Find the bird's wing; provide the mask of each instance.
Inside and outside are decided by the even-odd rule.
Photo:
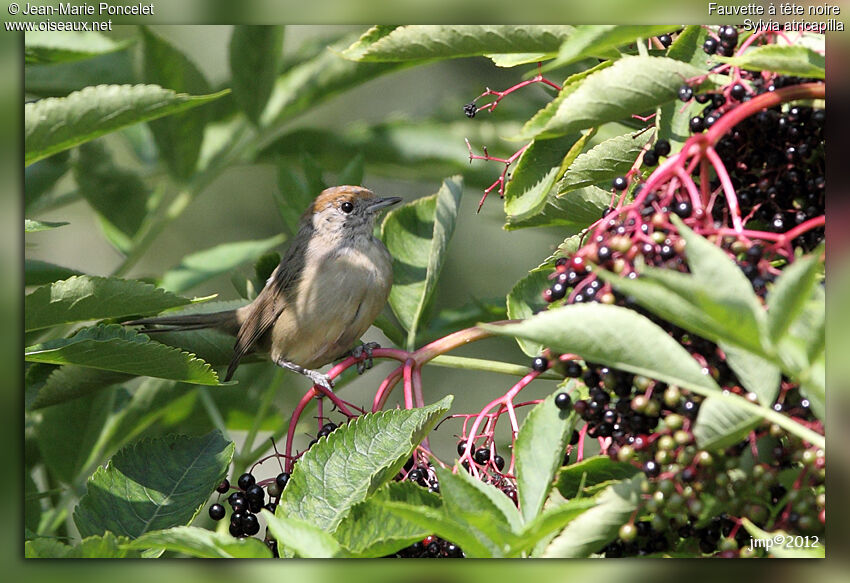
[[[300,273],[302,269],[297,269],[297,260],[291,252],[273,272],[266,285],[251,305],[251,309],[238,331],[234,348],[234,352],[225,377],[225,382],[230,380],[243,356],[252,350],[255,345],[271,328],[284,310],[287,303],[287,295],[294,293],[297,283],[295,274]]]

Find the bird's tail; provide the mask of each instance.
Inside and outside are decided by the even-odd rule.
[[[214,328],[230,334],[234,334],[238,331],[237,310],[229,310],[220,312],[197,314],[192,314],[143,318],[121,323],[127,326],[142,325],[144,333],[184,331]]]

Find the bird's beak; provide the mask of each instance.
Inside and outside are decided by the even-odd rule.
[[[398,203],[402,201],[402,197],[385,197],[376,199],[367,209],[370,212],[376,212],[386,207],[388,207]]]

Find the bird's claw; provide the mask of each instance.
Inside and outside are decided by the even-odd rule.
[[[314,384],[319,386],[325,389],[329,392],[333,393],[333,380],[327,375],[317,371],[309,371],[309,373],[306,373],[308,377]],[[321,398],[323,395],[318,395],[317,398]]]
[[[369,342],[359,345],[352,349],[351,354],[354,358],[361,359],[365,353],[366,358],[357,362],[356,367],[358,374],[363,374],[366,370],[371,369],[373,365],[372,352],[375,348],[380,348],[379,344],[375,342]]]

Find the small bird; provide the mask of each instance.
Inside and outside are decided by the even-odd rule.
[[[401,201],[400,197],[378,197],[368,189],[357,186],[339,186],[325,189],[302,215],[295,239],[259,294],[250,304],[234,310],[212,313],[137,319],[123,324],[145,326],[144,332],[192,330],[214,328],[236,336],[234,352],[224,380],[230,381],[242,357],[253,351],[267,352],[274,364],[307,376],[314,383],[332,391],[333,383],[329,377],[316,369],[350,352],[354,344],[367,330],[386,304],[392,284],[392,257],[383,243],[373,235],[375,221],[382,210]]]

